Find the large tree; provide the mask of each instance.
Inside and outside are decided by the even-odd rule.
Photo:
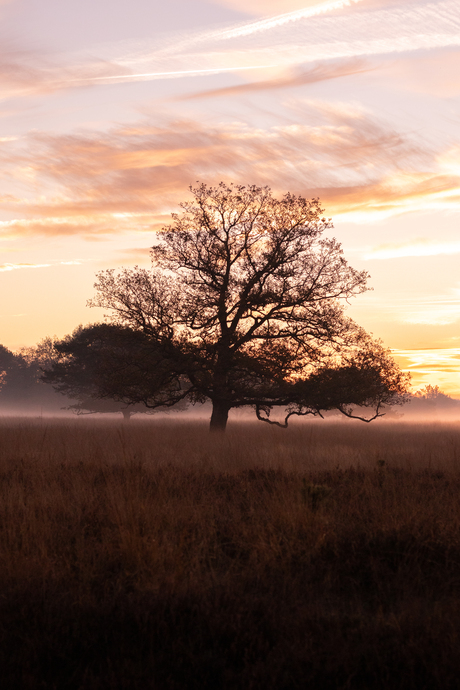
[[[349,299],[365,291],[368,274],[349,267],[338,241],[323,236],[324,231],[332,227],[317,199],[309,200],[289,194],[280,199],[274,198],[267,187],[228,185],[221,183],[215,188],[203,184],[191,189],[193,200],[181,204],[182,214],[173,214],[173,223],[162,230],[152,252],[152,269],[110,270],[99,273],[95,287],[98,295],[88,305],[109,309],[115,324],[143,333],[157,352],[162,352],[186,379],[189,393],[196,400],[212,400],[211,429],[225,429],[230,408],[252,405],[260,419],[268,420],[272,407],[287,407],[286,418],[292,414],[314,414],[334,406],[351,415],[350,403],[376,405],[378,414],[381,400],[374,385],[374,395],[348,395],[338,401],[346,369],[349,382],[368,367],[367,363],[350,369],[350,361],[359,362],[358,353],[375,351],[382,360],[382,347],[371,340],[343,311]],[[405,388],[404,377],[388,377],[386,368],[376,367],[386,402],[400,400]],[[133,385],[125,398],[155,407],[158,403],[157,391],[135,390]]]

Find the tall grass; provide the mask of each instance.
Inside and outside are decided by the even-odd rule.
[[[293,688],[458,688],[460,629],[460,427],[449,425],[303,423],[286,430],[235,422],[223,439],[208,435],[206,424],[134,419],[130,424],[74,420],[0,420],[0,675],[4,687],[77,689],[168,688],[288,689]]]

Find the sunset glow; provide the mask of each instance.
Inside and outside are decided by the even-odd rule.
[[[400,366],[412,372],[415,389],[430,384],[460,398],[460,6],[457,0],[177,0],[98,1],[14,0],[0,4],[0,149],[1,171],[0,206],[0,343],[13,350],[51,335],[63,336],[79,325],[103,319],[103,311],[86,307],[98,269],[149,264],[149,246],[196,181],[269,185],[276,196],[289,192],[320,199],[346,257],[353,267],[370,272],[369,291],[352,302],[348,313],[392,350]]]

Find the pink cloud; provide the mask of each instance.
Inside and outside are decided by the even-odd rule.
[[[428,202],[447,205],[458,202],[459,177],[436,169],[434,154],[362,111],[338,104],[331,106],[319,103],[301,106],[291,117],[291,123],[262,130],[232,123],[206,125],[190,120],[175,121],[158,126],[146,122],[136,127],[121,127],[105,134],[97,132],[68,136],[32,135],[12,152],[0,151],[0,160],[6,175],[13,175],[30,185],[30,195],[21,201],[10,198],[1,205],[17,218],[0,223],[0,233],[8,236],[34,234],[92,236],[130,231],[151,232],[168,222],[169,214],[187,194],[188,186],[198,180],[214,183],[221,180],[270,185],[277,194],[289,191],[307,196],[320,196],[330,215],[357,213],[400,213]]]
[[[376,69],[364,60],[356,58],[338,63],[323,63],[309,69],[303,70],[297,70],[292,74],[274,79],[264,80],[232,86],[197,92],[177,98],[176,100],[187,100],[214,97],[225,97],[239,95],[243,95],[265,90],[273,90],[277,89],[295,87],[365,72]]]

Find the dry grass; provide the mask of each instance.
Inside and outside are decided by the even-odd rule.
[[[409,690],[458,688],[460,631],[460,427],[449,425],[306,423],[286,431],[236,422],[224,438],[210,437],[205,424],[135,419],[127,425],[78,419],[69,421],[0,420],[0,675],[5,688],[108,689],[238,689],[343,688]]]

